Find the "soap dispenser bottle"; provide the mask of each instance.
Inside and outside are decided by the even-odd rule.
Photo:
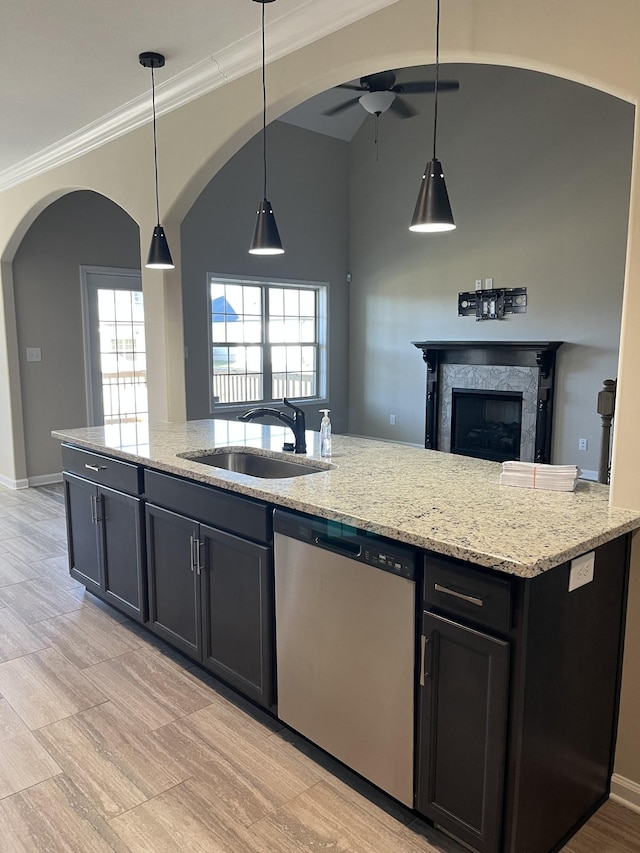
[[[331,456],[331,423],[329,417],[329,409],[323,409],[319,411],[323,414],[320,429],[320,453],[322,457],[327,457]]]

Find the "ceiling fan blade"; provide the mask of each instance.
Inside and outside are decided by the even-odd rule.
[[[339,84],[333,88],[337,88],[344,89],[354,91],[366,91],[365,86],[348,83],[343,84]]]
[[[410,118],[416,115],[417,111],[411,106],[401,97],[396,97],[396,98],[389,108],[392,113],[403,119]]]
[[[439,92],[454,91],[458,91],[460,87],[459,81],[455,80],[441,80],[438,85]]]
[[[343,103],[325,110],[322,114],[326,116],[334,116],[339,114],[353,106],[359,102],[359,98],[355,97]]]
[[[433,93],[435,88],[435,81],[414,81],[395,85],[393,90],[399,93],[406,94]],[[438,88],[440,92],[447,91],[455,91],[459,89],[459,85],[458,81],[446,80],[439,81]]]

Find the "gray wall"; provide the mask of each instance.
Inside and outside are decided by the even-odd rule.
[[[260,134],[242,148],[209,183],[183,221],[181,233],[184,330],[188,356],[186,366],[187,418],[192,419],[209,417],[208,328],[210,317],[207,283],[207,273],[327,282],[329,286],[329,361],[328,404],[336,431],[345,431],[347,423],[348,297],[346,278],[348,255],[348,143],[275,121],[269,128],[269,198],[273,205],[285,251],[284,255],[267,257],[251,256],[248,252],[262,190],[262,151]],[[319,429],[318,404],[306,407],[309,429]],[[221,417],[234,417],[233,413],[223,411]]]
[[[62,197],[43,211],[24,237],[14,260],[14,280],[28,477],[45,476],[61,471],[59,443],[50,437],[51,429],[82,426],[87,424],[80,280],[80,265],[91,265],[140,269],[139,229],[128,214],[108,199],[93,192],[77,191]],[[42,347],[42,362],[26,363],[25,347]]]
[[[443,165],[458,230],[447,234],[425,235],[408,232],[423,167],[431,152],[433,106],[430,96],[412,102],[424,105],[420,115],[404,122],[382,115],[380,162],[376,162],[369,119],[351,143],[351,217],[350,431],[357,433],[416,443],[423,443],[425,365],[410,340],[565,340],[559,352],[553,461],[597,469],[600,423],[594,407],[602,379],[616,377],[626,241],[633,128],[633,106],[592,89],[530,71],[477,65],[445,65],[441,76],[460,79],[460,92],[440,96],[438,153]],[[494,277],[495,287],[527,286],[529,303],[527,315],[480,323],[457,316],[457,292],[473,289],[475,278]],[[579,436],[589,439],[588,453],[576,451]],[[389,426],[389,414],[396,414],[396,427]]]

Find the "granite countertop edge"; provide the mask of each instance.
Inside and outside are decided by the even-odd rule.
[[[249,448],[254,454],[271,455],[280,451],[283,440],[290,440],[287,428],[213,420],[157,424],[137,430],[133,441],[103,427],[54,430],[51,436],[69,444],[301,512],[348,524],[366,531],[440,554],[529,579],[640,527],[640,512],[610,507],[608,487],[580,480],[575,492],[556,492],[499,486],[500,464],[391,442],[334,434],[331,460],[320,459],[318,433],[307,431],[307,456],[287,456],[316,466],[330,464],[331,468],[307,476],[276,480],[262,479],[215,468],[177,455],[187,453],[192,456],[223,447]]]

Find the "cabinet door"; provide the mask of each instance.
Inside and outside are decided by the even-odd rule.
[[[477,850],[492,853],[499,850],[501,833],[505,754],[509,648],[508,643],[425,611],[423,617],[418,760],[417,810]]]
[[[236,536],[201,525],[200,534],[203,568],[201,575],[203,600],[204,654],[203,660],[208,669],[254,700],[266,706],[272,703],[273,615],[270,549]]]
[[[172,512],[146,504],[147,560],[149,592],[149,622],[154,631],[173,645],[195,659],[201,661],[200,585],[193,558],[194,544],[197,540],[198,526],[194,521]]]
[[[145,622],[147,614],[146,590],[143,568],[143,542],[141,516],[141,499],[99,486],[98,491],[98,514],[101,543],[102,569],[102,577],[105,599],[138,621]]]
[[[64,490],[67,525],[70,574],[90,591],[100,595],[102,584],[96,516],[97,503],[97,487],[86,480],[64,473]]]

